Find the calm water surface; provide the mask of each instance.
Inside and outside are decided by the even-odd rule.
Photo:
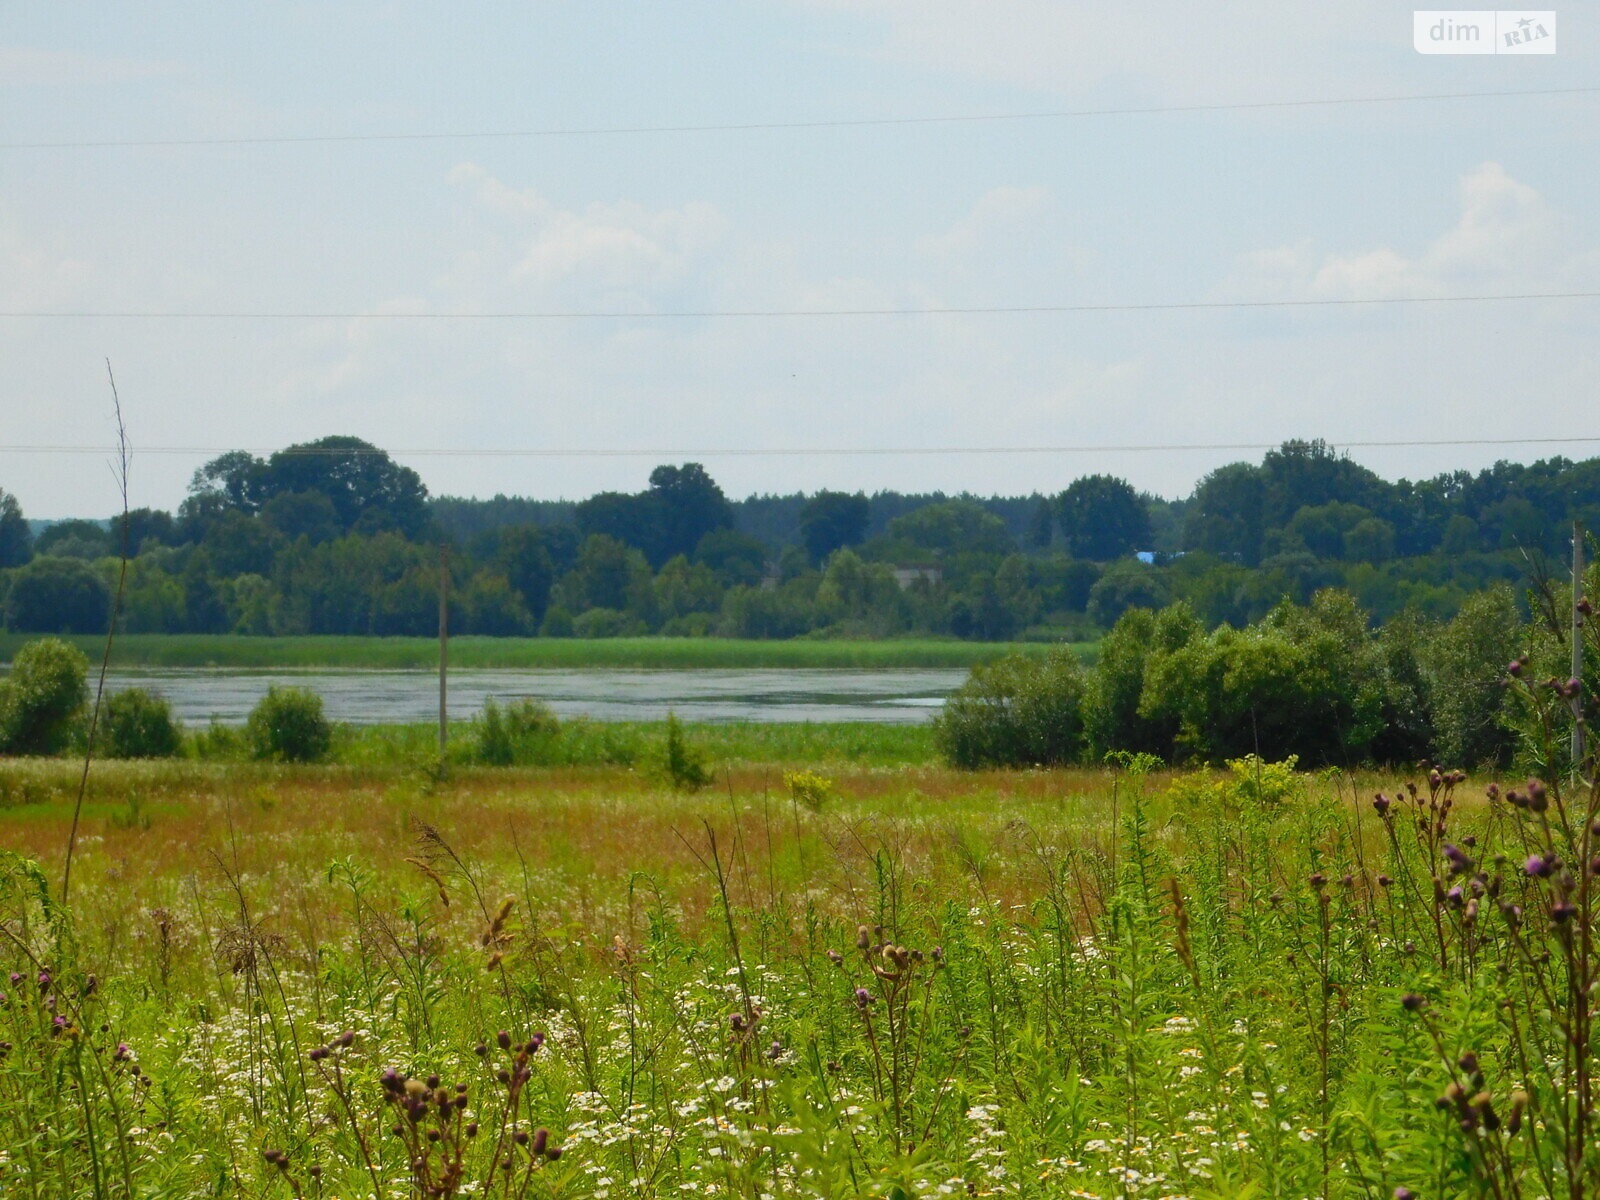
[[[449,715],[455,720],[476,714],[489,696],[502,702],[528,696],[545,702],[559,717],[582,716],[605,720],[660,720],[673,710],[684,720],[722,722],[851,721],[914,724],[929,721],[942,705],[944,697],[967,678],[962,669],[724,669],[656,670],[587,669],[579,670],[463,670],[450,675]],[[424,722],[437,714],[437,676],[429,671],[243,671],[236,669],[149,669],[114,672],[108,679],[108,690],[142,686],[167,697],[181,721],[239,723],[272,684],[308,687],[322,695],[330,719],[358,724]]]

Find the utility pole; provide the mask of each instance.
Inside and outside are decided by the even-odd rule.
[[[439,551],[438,603],[439,666],[438,687],[438,744],[439,766],[443,769],[446,759],[448,729],[447,706],[448,650],[449,623],[448,596],[450,583],[448,559],[448,546],[441,543]]]
[[[1582,615],[1579,610],[1583,589],[1583,527],[1581,521],[1574,520],[1572,539],[1572,594],[1570,660],[1571,678],[1581,681],[1583,664],[1583,640]],[[1571,700],[1573,720],[1570,749],[1573,775],[1577,779],[1581,773],[1581,763],[1584,751],[1584,736],[1581,721],[1583,698],[1580,690]]]

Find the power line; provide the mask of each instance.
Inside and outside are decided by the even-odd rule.
[[[483,449],[418,448],[400,449],[323,447],[261,448],[177,446],[134,447],[135,453],[203,457],[238,451],[257,455],[288,454],[303,456],[387,455],[397,457],[472,458],[632,458],[675,459],[770,457],[954,456],[1263,451],[1280,449],[1283,442],[1219,442],[1215,443],[1088,444],[1023,446],[845,447],[775,447],[716,450],[676,448],[640,449],[579,449],[511,448]],[[1325,441],[1334,450],[1494,446],[1573,445],[1600,443],[1600,436],[1534,437]],[[0,453],[57,454],[106,454],[115,447],[34,444],[0,444]]]
[[[1600,87],[1565,88],[1388,95],[1239,102],[906,117],[855,118],[794,121],[460,131],[341,134],[19,142],[0,142],[0,150],[61,150],[213,147],[259,145],[286,145],[463,140],[485,140],[805,130],[992,123],[1123,116],[1286,109],[1474,99],[1576,95],[1600,92]]]
[[[1438,296],[1133,303],[985,306],[948,306],[846,309],[646,310],[604,310],[477,312],[428,312],[148,311],[114,310],[90,311],[2,310],[1,319],[214,320],[303,321],[501,321],[746,319],[968,315],[1008,315],[1343,307],[1371,305],[1409,305],[1600,299],[1600,291],[1578,291]]]

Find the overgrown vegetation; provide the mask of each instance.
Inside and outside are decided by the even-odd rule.
[[[1045,661],[1010,659],[977,669],[935,720],[936,736],[947,761],[965,767],[1096,762],[1113,751],[1146,753],[1168,762],[1219,762],[1252,754],[1275,760],[1295,756],[1309,765],[1403,764],[1425,758],[1470,766],[1542,761],[1528,713],[1509,701],[1507,664],[1520,655],[1535,678],[1566,680],[1570,670],[1570,589],[1552,585],[1534,597],[1535,620],[1524,623],[1508,587],[1474,596],[1450,622],[1434,622],[1414,613],[1374,631],[1348,592],[1318,592],[1305,607],[1284,600],[1261,620],[1240,630],[1226,625],[1207,630],[1186,604],[1128,611],[1102,641],[1097,665],[1086,677],[1077,659],[1063,653]],[[1592,647],[1585,651],[1583,681],[1590,690],[1600,685],[1600,659]],[[1590,571],[1588,586],[1600,585],[1600,572]]]
[[[462,776],[307,767],[108,764],[91,787],[70,912],[51,898],[75,777],[69,762],[0,763],[9,844],[0,872],[0,1189],[19,1196],[783,1196],[900,1198],[924,1195],[1138,1198],[1449,1196],[1588,1198],[1600,1188],[1593,1110],[1597,821],[1592,753],[1574,785],[1560,772],[1498,785],[1432,769],[1407,786],[1393,779],[1297,774],[1292,764],[1240,758],[1222,774],[1154,775],[1149,757],[1125,751],[1111,772],[793,774],[784,796],[747,771],[699,798],[630,774],[541,769]],[[1580,690],[1536,684],[1519,664],[1511,691],[1553,762]]]

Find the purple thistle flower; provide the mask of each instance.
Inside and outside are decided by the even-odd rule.
[[[1552,869],[1551,865],[1545,858],[1538,854],[1532,854],[1525,860],[1524,869],[1528,876],[1541,878],[1548,877],[1551,873]]]

